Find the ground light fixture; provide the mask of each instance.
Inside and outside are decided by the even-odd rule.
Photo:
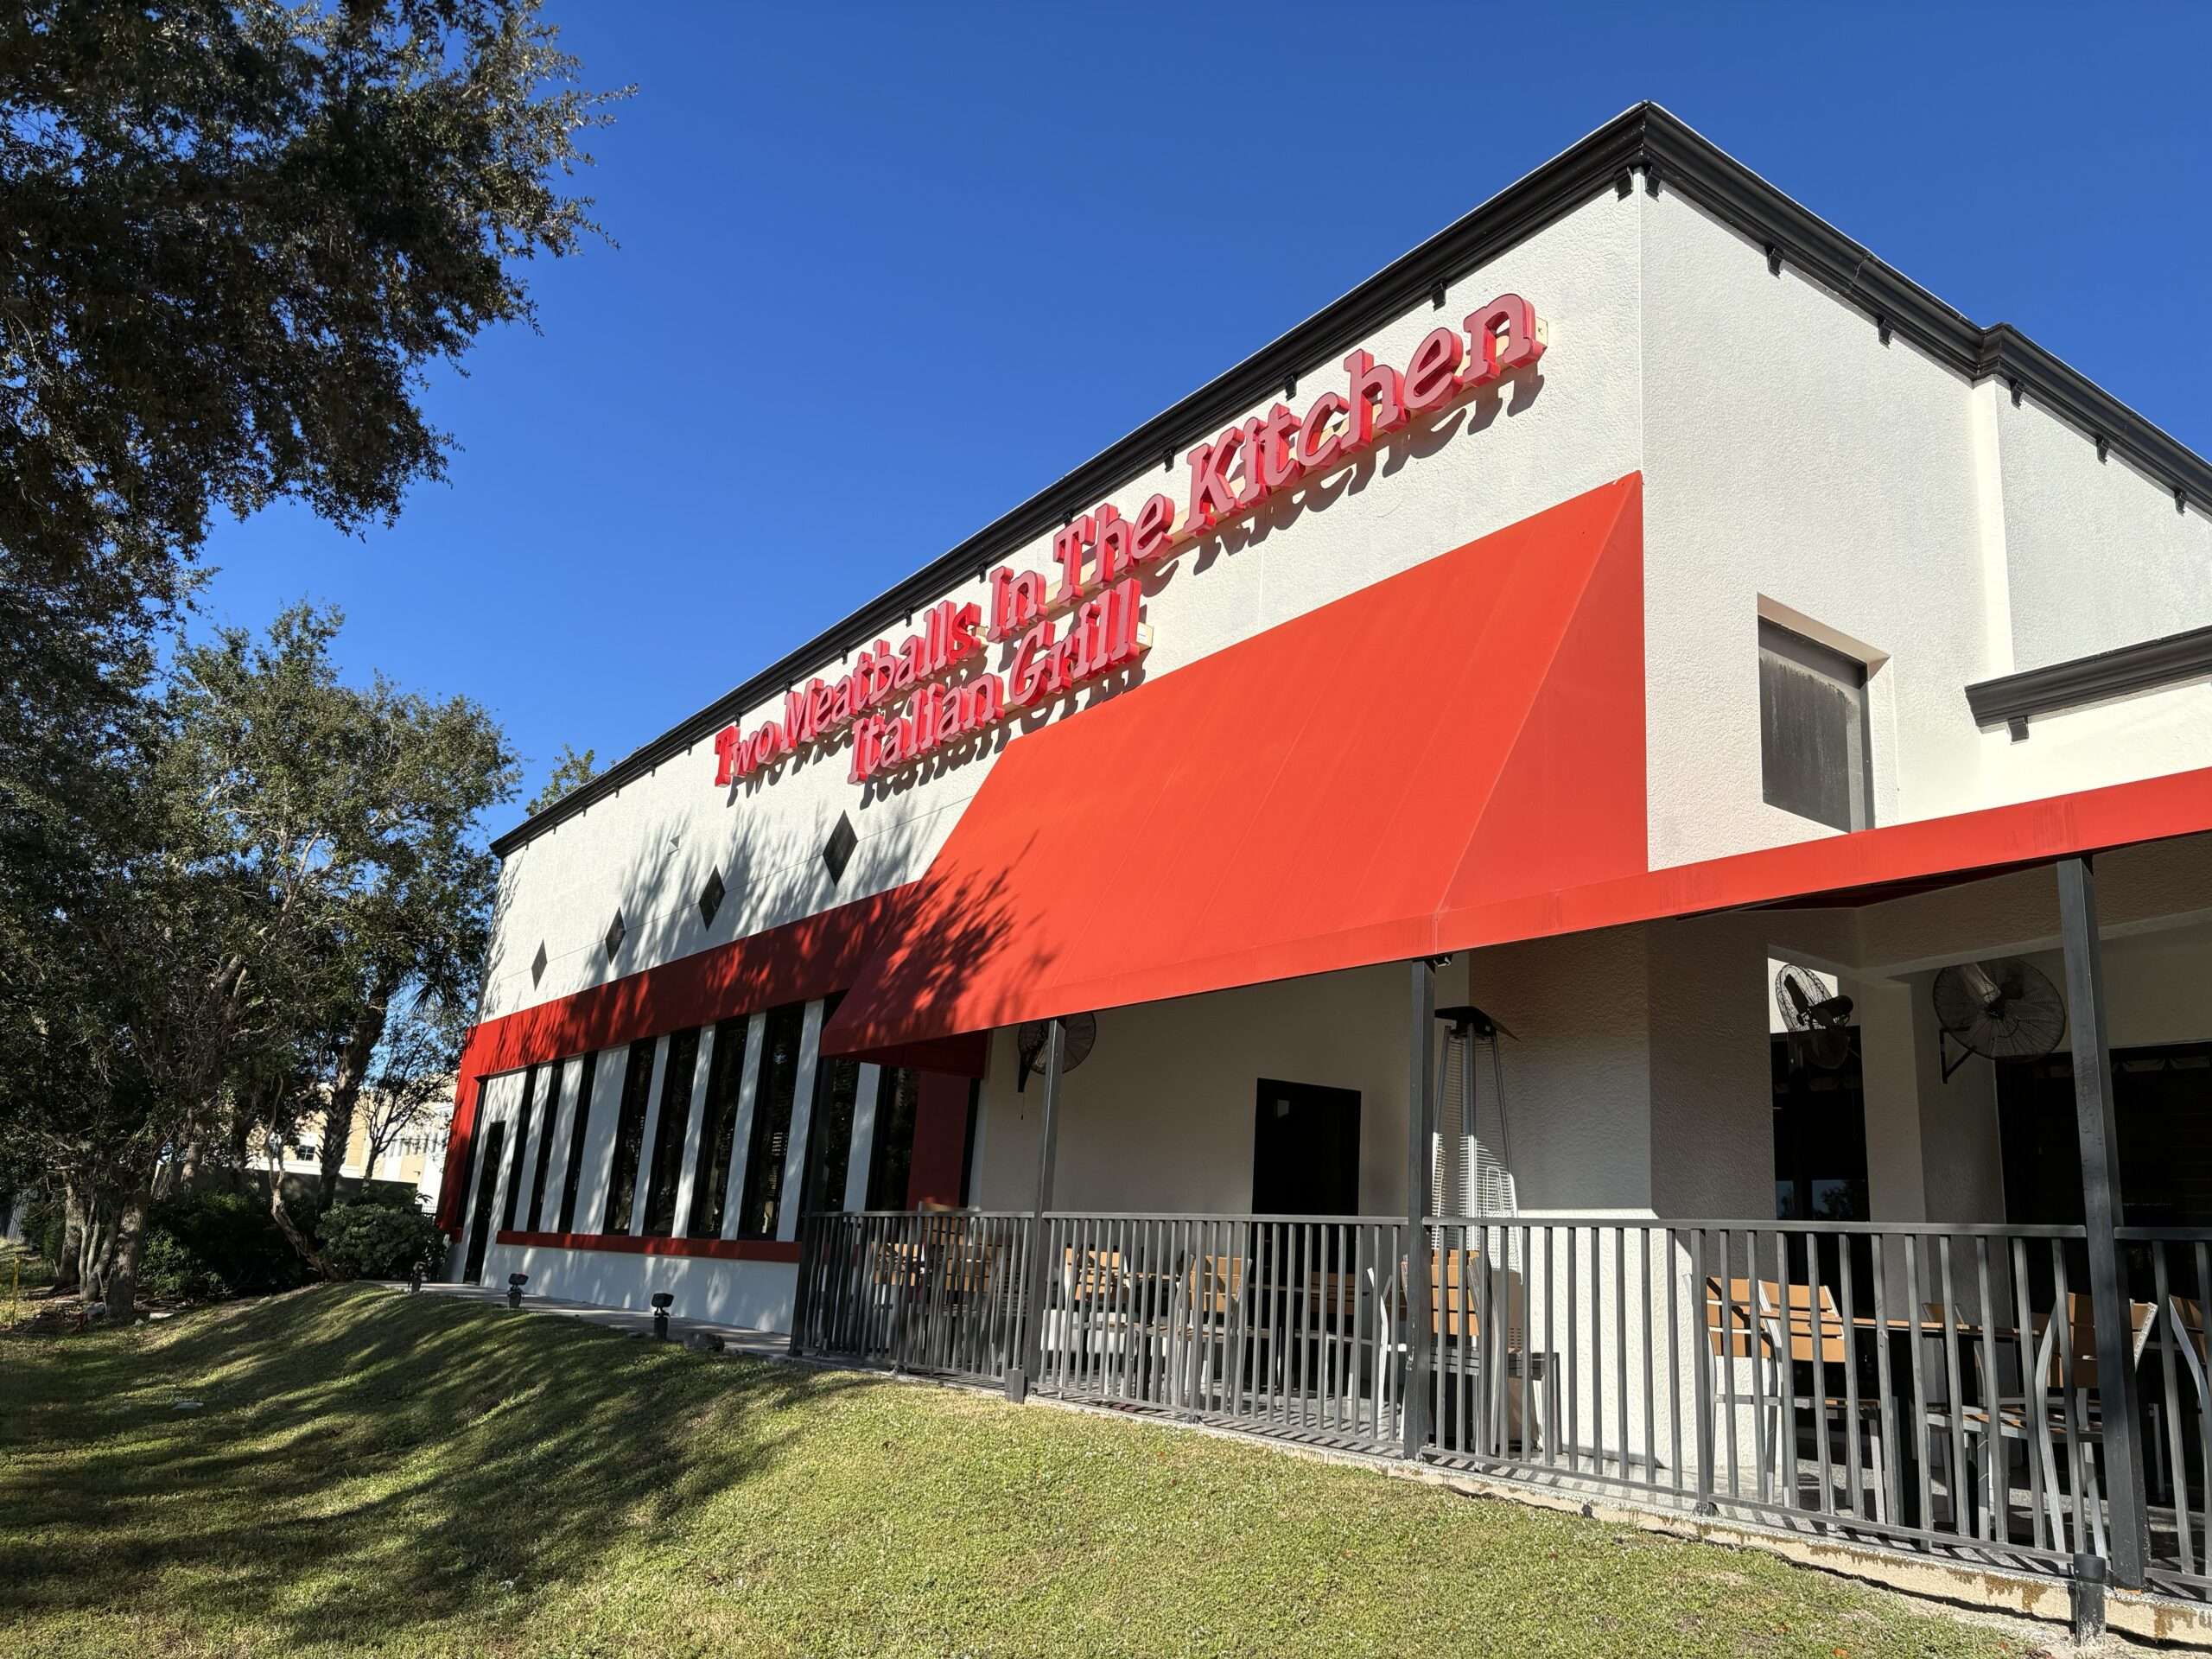
[[[653,1313],[653,1334],[656,1340],[665,1341],[669,1339],[669,1312],[673,1301],[672,1293],[655,1293],[651,1299]]]
[[[524,1287],[528,1281],[528,1274],[516,1271],[508,1275],[507,1302],[510,1308],[518,1309],[521,1306]]]

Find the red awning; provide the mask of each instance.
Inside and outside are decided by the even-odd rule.
[[[1641,478],[1633,474],[1235,645],[1008,745],[824,1034],[833,1052],[868,1052],[1055,1014],[1142,1002],[1439,950],[1440,913],[1641,874],[1646,869]]]

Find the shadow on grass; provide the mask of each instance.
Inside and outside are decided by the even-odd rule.
[[[713,1359],[586,1326],[353,1287],[320,1288],[200,1315],[179,1332],[0,1343],[0,1623],[125,1611],[164,1613],[203,1629],[250,1624],[285,1642],[371,1644],[485,1605],[505,1580],[520,1589],[582,1576],[613,1543],[652,1529],[771,1466],[798,1418],[782,1410],[868,1383],[866,1379],[751,1359]]]

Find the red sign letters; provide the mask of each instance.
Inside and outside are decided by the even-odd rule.
[[[1052,540],[1057,576],[1001,567],[988,575],[988,615],[977,602],[942,601],[926,612],[923,628],[894,648],[882,639],[861,652],[850,671],[833,682],[817,678],[786,693],[783,717],[765,719],[747,734],[733,723],[715,737],[717,785],[747,777],[801,748],[852,734],[850,778],[856,784],[914,762],[990,728],[1013,711],[1048,701],[1135,662],[1150,645],[1141,582],[1148,570],[1310,474],[1323,475],[1410,423],[1539,359],[1547,347],[1541,326],[1527,301],[1510,293],[1466,315],[1461,332],[1440,327],[1426,335],[1402,371],[1356,349],[1344,360],[1345,390],[1323,391],[1300,416],[1280,402],[1189,452],[1186,500],[1180,512],[1168,495],[1154,493],[1129,518],[1109,503],[1071,520]],[[1012,647],[1005,670],[969,671],[988,644]]]

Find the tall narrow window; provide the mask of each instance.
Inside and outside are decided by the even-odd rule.
[[[579,1189],[584,1162],[598,1056],[595,1051],[584,1054],[581,1062],[557,1230],[564,1235],[574,1232]]]
[[[809,1118],[809,1146],[801,1198],[801,1213],[843,1208],[858,1090],[859,1061],[848,1056],[820,1056],[817,1060],[813,1107]],[[842,997],[842,993],[825,1001],[822,1023],[826,1027]]]
[[[747,1070],[749,1019],[742,1016],[721,1022],[715,1028],[694,1176],[692,1204],[685,1231],[691,1237],[719,1238],[723,1221],[729,1166],[741,1094]]]
[[[1763,798],[1767,804],[1843,831],[1872,827],[1871,748],[1865,664],[1761,617],[1758,630]]]
[[[795,1002],[771,1010],[766,1016],[757,1094],[740,1215],[740,1236],[774,1237],[778,1230],[786,1155],[804,1037],[805,1005]]]
[[[688,1128],[700,1032],[696,1028],[671,1035],[648,1187],[644,1232],[650,1236],[669,1236],[674,1230],[683,1144]]]
[[[525,1072],[522,1099],[516,1122],[512,1165],[501,1211],[501,1230],[513,1230],[524,1174],[534,1099],[540,1068],[532,1065]]]
[[[883,1067],[880,1077],[866,1205],[869,1210],[905,1210],[907,1206],[918,1096],[918,1078],[907,1067]]]
[[[644,1039],[631,1045],[627,1055],[607,1203],[601,1231],[605,1234],[629,1234],[636,1181],[642,1153],[645,1121],[648,1111],[655,1039]]]
[[[563,1063],[557,1060],[548,1064],[545,1073],[547,1080],[542,1110],[543,1118],[537,1144],[533,1186],[527,1215],[526,1230],[536,1233],[541,1227],[556,1124]]]

